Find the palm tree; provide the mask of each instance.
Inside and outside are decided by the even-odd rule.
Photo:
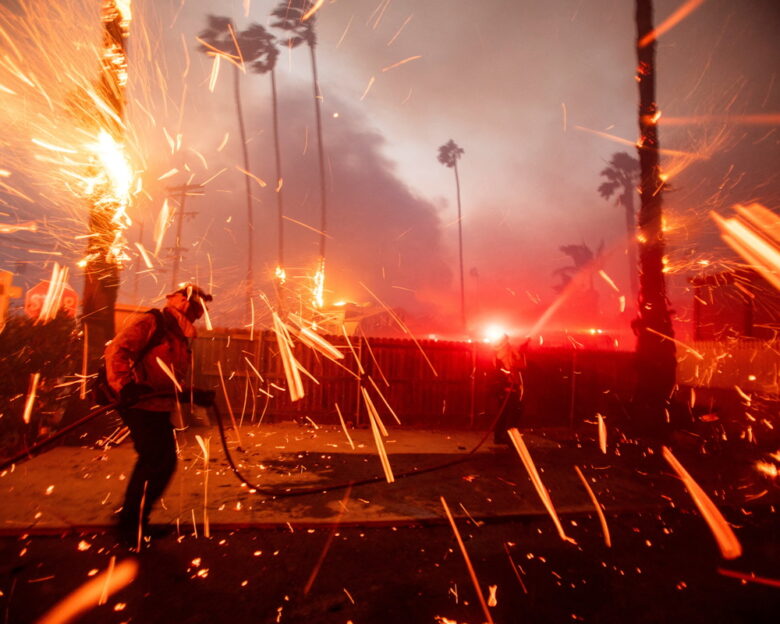
[[[321,104],[322,97],[319,86],[315,49],[317,41],[314,28],[315,16],[310,13],[315,4],[309,0],[282,0],[271,15],[277,19],[271,26],[288,32],[289,36],[284,42],[290,49],[305,43],[309,48],[312,73],[316,120],[317,141],[319,164],[320,192],[320,254],[318,276],[315,280],[320,289],[323,285],[326,239],[327,218],[326,197],[325,166],[322,131]]]
[[[458,169],[457,162],[464,152],[453,140],[449,140],[449,142],[439,147],[438,160],[448,168],[453,168],[455,176],[458,213],[459,266],[460,272],[461,325],[464,330],[466,327],[464,281],[463,256],[462,234],[461,201]]]
[[[200,32],[199,38],[208,45],[199,45],[199,51],[212,55],[220,52],[247,60],[243,55],[243,49],[237,49],[237,44],[240,48],[239,39],[231,19],[223,16],[207,15],[207,28]],[[253,264],[254,260],[254,223],[251,192],[251,182],[249,176],[245,174],[245,185],[248,226],[248,235],[246,305],[246,312],[247,318],[251,313],[251,300],[254,290]],[[234,62],[234,97],[241,141],[244,170],[249,173],[250,169],[245,127],[241,102],[240,79],[241,69],[239,65]]]
[[[559,268],[553,271],[553,275],[560,277],[561,281],[559,284],[552,286],[554,291],[560,293],[569,285],[575,275],[581,274],[588,269],[588,281],[590,290],[594,290],[593,281],[593,272],[599,269],[602,258],[604,242],[602,241],[595,255],[591,249],[585,244],[574,244],[562,246],[558,249],[572,260],[572,265]]]
[[[664,186],[659,167],[659,142],[656,122],[658,111],[655,86],[655,39],[651,34],[653,30],[653,0],[636,0],[637,47],[639,102],[639,120],[640,140],[638,146],[640,169],[639,249],[640,269],[639,317],[633,323],[637,338],[636,355],[638,378],[635,397],[637,405],[644,410],[648,419],[644,424],[652,428],[662,426],[664,413],[676,381],[676,362],[671,315],[668,305],[663,267],[665,245],[662,227],[662,193]]]
[[[552,274],[560,278],[560,283],[553,286],[553,290],[563,296],[568,289],[573,288],[582,307],[581,320],[596,322],[599,318],[599,296],[594,286],[594,275],[603,265],[604,259],[603,255],[604,245],[603,239],[595,253],[584,243],[559,246],[559,250],[571,259],[572,264],[555,270]]]
[[[277,225],[277,277],[283,276],[284,258],[284,247],[283,224],[284,210],[281,184],[283,179],[281,163],[278,118],[278,106],[275,67],[279,56],[279,52],[275,45],[276,38],[262,26],[258,24],[252,24],[238,35],[244,59],[251,59],[249,66],[252,72],[258,74],[270,73],[272,101],[272,116],[276,171]]]
[[[120,263],[113,248],[121,228],[117,217],[121,206],[100,196],[100,189],[96,189],[89,209],[87,254],[84,275],[85,279],[81,321],[85,337],[87,366],[90,371],[94,370],[106,344],[115,334],[114,312],[120,284]],[[127,71],[126,46],[129,33],[127,20],[118,4],[113,0],[107,0],[102,3],[101,17],[102,29],[103,61],[98,82],[98,90],[104,105],[104,110],[94,110],[98,126],[89,130],[104,130],[120,145],[124,143],[124,127],[121,121],[125,116],[126,90],[123,74]]]
[[[627,245],[629,269],[629,283],[633,302],[637,302],[638,294],[638,286],[636,246],[636,224],[634,198],[639,180],[639,162],[625,152],[616,152],[612,156],[608,167],[602,170],[600,174],[608,179],[598,187],[598,192],[603,198],[608,199],[617,191],[622,191],[616,198],[616,204],[624,208],[626,221],[627,235]]]

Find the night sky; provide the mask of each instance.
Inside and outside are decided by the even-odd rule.
[[[327,300],[370,301],[367,286],[388,305],[405,309],[413,327],[447,334],[458,318],[457,213],[453,170],[437,162],[437,148],[452,138],[466,151],[459,162],[468,317],[474,331],[486,321],[502,321],[521,334],[555,299],[556,270],[572,263],[559,246],[585,243],[594,251],[604,242],[605,271],[628,296],[624,210],[599,196],[600,174],[615,151],[637,152],[631,145],[637,138],[633,1],[624,0],[550,0],[544,3],[506,0],[327,0],[315,16],[328,187]],[[664,154],[661,166],[670,173],[671,190],[666,197],[672,305],[683,320],[687,315],[686,280],[701,259],[716,263],[733,257],[719,241],[707,214],[711,209],[728,216],[733,204],[759,201],[775,211],[780,203],[778,120],[750,125],[743,116],[780,113],[779,60],[780,7],[773,0],[707,0],[657,42],[661,147],[690,155]],[[136,2],[132,27],[128,119],[145,190],[131,210],[130,243],[138,241],[143,220],[145,247],[154,248],[151,232],[169,185],[208,182],[203,196],[187,200],[196,216],[185,224],[186,255],[181,276],[214,283],[214,324],[239,323],[247,237],[241,156],[233,95],[232,67],[223,62],[213,94],[208,89],[213,60],[198,51],[197,37],[209,13],[230,16],[240,31],[253,22],[269,27],[273,2]],[[306,47],[281,51],[277,68],[285,204],[288,217],[316,229],[319,223],[319,186],[310,63]],[[252,183],[255,209],[257,286],[269,294],[278,248],[269,76],[248,73],[240,79],[252,174],[268,184]],[[60,189],[49,187],[35,166],[21,171],[22,158],[13,158],[6,181],[37,195],[33,204],[4,195],[3,222],[61,217]],[[70,264],[79,257],[79,242],[61,233],[3,235],[2,267],[14,271],[28,261],[26,279],[48,270],[49,257],[27,253],[27,248],[59,250]],[[625,331],[627,318],[618,316],[618,294],[596,276],[600,315],[572,306],[551,323],[577,330],[597,324],[615,332]],[[302,277],[315,269],[320,242],[316,232],[287,220],[285,254],[289,274]],[[156,270],[137,279],[127,270],[119,301],[155,303],[171,282],[164,248],[173,243],[169,229]],[[1,115],[6,150],[26,150],[39,122],[19,119],[17,108]],[[99,23],[84,1],[73,1],[72,29],[89,41],[99,35]],[[656,24],[671,14],[682,2],[656,1]],[[181,149],[171,150],[165,135],[181,135]],[[73,236],[78,235],[78,209],[69,208]],[[74,44],[62,27],[63,47]],[[176,175],[157,180],[175,167]]]

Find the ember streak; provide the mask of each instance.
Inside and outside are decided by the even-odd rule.
[[[13,0],[0,3],[0,210],[2,246],[3,312],[30,267],[48,279],[37,317],[0,319],[0,613],[4,622],[348,622],[492,622],[760,621],[779,613],[776,510],[779,501],[780,229],[777,165],[776,63],[735,69],[760,20],[723,0],[484,2],[385,0],[367,4],[316,0],[164,0]],[[59,446],[44,452],[72,420],[71,398],[90,405],[89,384],[104,346],[114,336],[116,311],[132,317],[181,273],[223,295],[210,311],[203,305],[205,332],[191,338],[192,376],[181,383],[161,356],[155,359],[180,394],[193,398],[201,383],[218,394],[216,406],[177,406],[176,448],[180,469],[152,520],[157,531],[138,531],[132,551],[120,546],[112,529],[130,467],[128,429],[102,412]],[[456,205],[431,148],[452,134],[470,157],[455,168]],[[82,327],[57,325],[73,271],[84,274]],[[492,435],[509,404],[516,411],[506,439]],[[755,0],[756,12],[772,25],[775,16]],[[53,373],[62,341],[61,357],[70,370]]]

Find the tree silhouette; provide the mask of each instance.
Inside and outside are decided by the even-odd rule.
[[[320,266],[318,271],[319,279],[324,279],[324,268],[326,245],[327,209],[324,151],[322,132],[321,105],[322,97],[319,86],[315,48],[317,43],[314,26],[316,17],[309,11],[314,7],[314,3],[309,0],[283,0],[270,14],[277,20],[270,25],[289,33],[284,43],[292,49],[304,43],[308,46],[312,71],[313,91],[315,107],[320,186]]]
[[[635,395],[636,407],[643,411],[644,423],[650,434],[659,431],[664,421],[664,412],[676,382],[676,361],[672,322],[666,292],[663,262],[665,247],[662,225],[662,193],[664,186],[659,167],[659,142],[656,122],[658,109],[656,101],[655,78],[655,38],[653,34],[653,0],[636,0],[637,50],[637,79],[639,91],[639,121],[640,139],[638,145],[640,168],[639,253],[640,267],[639,315],[633,324],[637,337],[636,355],[638,379]]]
[[[242,51],[245,57],[252,60],[249,64],[250,71],[257,74],[270,74],[272,102],[272,118],[276,173],[277,225],[277,277],[283,275],[284,261],[284,229],[283,225],[284,213],[282,185],[282,172],[278,117],[278,105],[275,68],[280,53],[275,44],[276,38],[261,25],[252,23],[246,30],[241,32],[239,39]]]
[[[566,245],[559,247],[560,251],[571,258],[573,264],[555,270],[552,274],[561,277],[561,282],[557,285],[553,285],[553,290],[559,293],[563,291],[569,284],[574,276],[589,267],[594,261],[595,256],[593,252],[585,243],[579,244]],[[596,255],[600,256],[603,249],[603,240]],[[592,289],[592,275],[590,278],[590,285]]]
[[[245,62],[253,59],[244,49],[231,19],[223,16],[207,15],[207,28],[200,32],[199,37],[207,45],[201,44],[198,49],[205,54],[213,56],[220,53],[227,57],[237,57]],[[245,174],[245,186],[248,227],[248,240],[246,286],[246,311],[247,319],[251,314],[251,300],[254,290],[253,264],[254,260],[254,220],[252,207],[251,184],[249,176]],[[241,69],[238,63],[233,62],[234,70],[234,99],[239,128],[244,168],[246,172],[250,172],[250,166],[245,127],[241,102],[240,77]]]
[[[594,286],[594,275],[603,265],[604,260],[603,255],[604,243],[602,240],[595,254],[585,243],[566,245],[559,247],[560,251],[571,258],[573,264],[554,270],[553,275],[560,277],[560,283],[552,286],[555,292],[561,294],[571,288],[570,296],[576,293],[580,308],[579,320],[587,322],[597,322],[600,315],[599,306],[599,295]]]
[[[464,153],[463,149],[451,139],[447,143],[439,147],[438,161],[449,168],[453,168],[455,176],[458,213],[458,231],[459,253],[460,289],[461,311],[461,321],[462,329],[466,329],[464,281],[463,254],[461,200],[458,169],[457,162]]]
[[[629,282],[633,303],[638,300],[638,265],[636,251],[636,219],[634,198],[639,180],[639,162],[625,152],[615,152],[609,162],[609,166],[601,171],[600,175],[608,179],[598,187],[599,194],[605,199],[610,199],[617,191],[616,204],[624,208],[627,232],[627,254],[629,266]]]

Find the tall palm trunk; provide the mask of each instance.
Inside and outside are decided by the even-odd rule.
[[[456,160],[454,166],[458,212],[458,230],[459,252],[460,291],[461,327],[465,332],[466,326],[465,301],[464,280],[463,246],[462,229],[462,219],[461,198],[458,169]]]
[[[640,185],[639,240],[640,272],[639,318],[635,324],[637,335],[636,357],[638,377],[635,398],[647,419],[643,424],[652,433],[662,428],[665,407],[675,384],[676,364],[672,322],[667,300],[663,264],[665,246],[662,228],[662,196],[663,182],[660,177],[659,164],[659,144],[656,121],[657,110],[655,83],[655,42],[640,43],[653,29],[653,0],[636,0],[637,45],[640,137],[639,154],[641,178]]]
[[[245,172],[245,185],[248,228],[247,268],[246,279],[246,316],[251,323],[251,300],[254,290],[253,264],[254,258],[254,223],[251,192],[251,182],[248,174],[250,167],[245,127],[241,102],[240,79],[240,69],[234,65],[234,94],[238,120],[244,168]]]
[[[86,356],[88,372],[95,370],[107,342],[113,338],[115,332],[114,315],[120,281],[118,260],[111,255],[110,248],[114,244],[118,226],[114,220],[117,206],[104,204],[95,200],[90,207],[88,221],[87,261],[84,274],[85,280],[81,322],[84,330],[87,349]],[[122,138],[123,128],[119,120],[124,119],[125,97],[125,88],[119,72],[119,67],[113,63],[104,63],[99,81],[101,94],[106,104],[114,114],[115,118],[99,115],[105,123],[105,128],[115,138]],[[129,33],[122,25],[121,14],[113,0],[105,0],[102,5],[103,40],[104,52],[122,58],[126,66],[126,39]]]
[[[284,212],[282,190],[283,181],[279,138],[278,107],[275,70],[273,67],[270,71],[272,95],[272,114],[277,184],[276,188],[277,208],[277,243],[278,247],[277,256],[277,266],[282,269],[284,268]]]
[[[635,188],[629,181],[626,185],[623,197],[623,203],[626,214],[626,224],[628,237],[627,242],[627,256],[629,267],[629,283],[631,296],[632,306],[637,304],[639,291],[637,271],[639,267],[638,264],[636,247],[637,243],[636,238],[636,225],[634,199]]]
[[[326,243],[327,213],[325,171],[324,151],[322,133],[321,104],[320,102],[322,98],[319,86],[315,50],[314,46],[310,44],[309,46],[313,79],[313,85],[315,105],[317,138],[319,165],[321,210],[320,219],[320,258],[321,268],[324,264]]]

